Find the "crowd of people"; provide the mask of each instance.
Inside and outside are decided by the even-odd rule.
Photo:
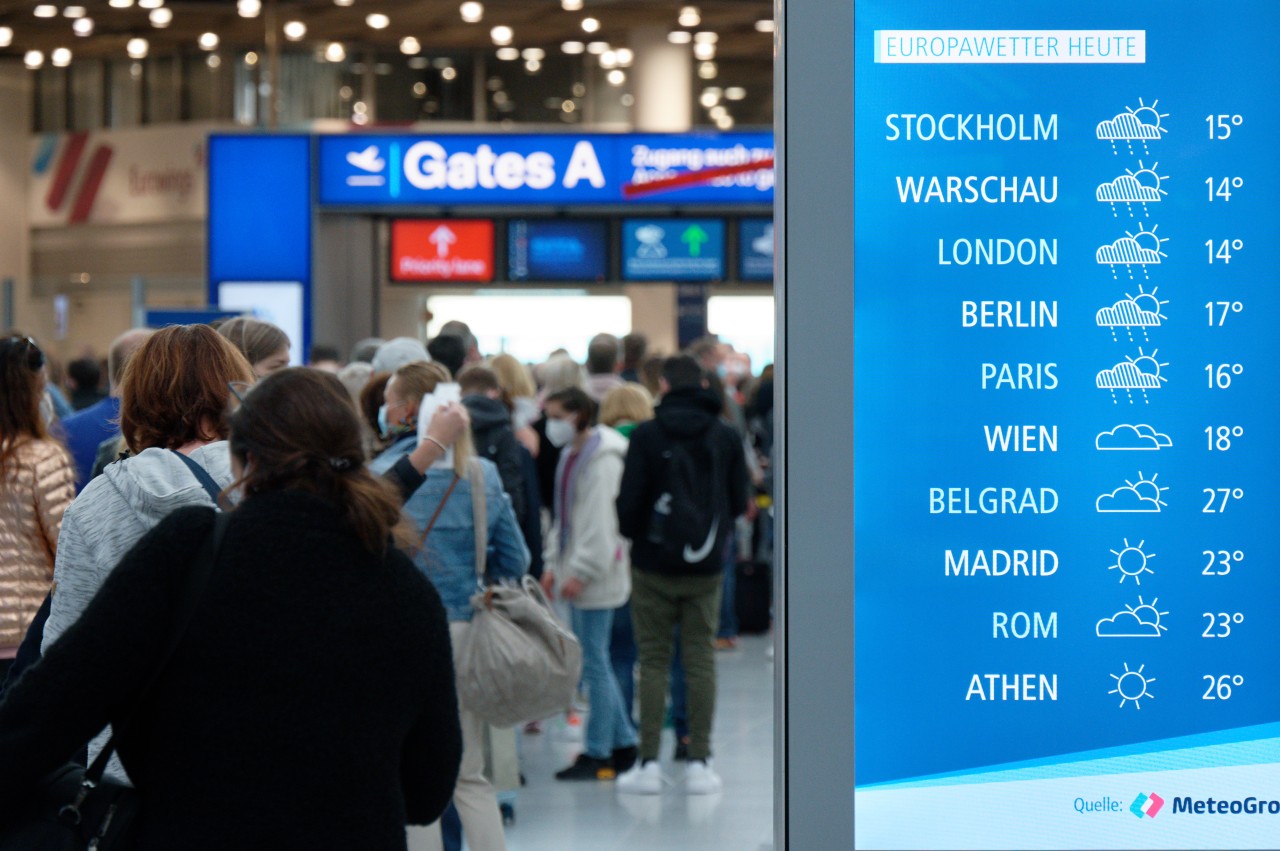
[[[406,825],[416,848],[505,849],[502,815],[488,769],[497,740],[485,719],[456,697],[455,670],[472,624],[478,587],[536,577],[581,646],[580,696],[552,721],[572,726],[585,710],[581,754],[554,776],[558,781],[614,781],[620,794],[656,795],[671,785],[658,764],[664,723],[673,722],[687,795],[714,794],[725,784],[712,765],[717,651],[737,647],[735,572],[742,559],[769,558],[773,392],[771,368],[754,377],[747,358],[712,336],[673,356],[650,355],[643,335],[595,335],[581,364],[562,350],[533,366],[504,353],[485,357],[467,325],[447,322],[432,339],[364,339],[347,357],[332,347],[314,346],[303,368],[288,368],[291,341],[274,325],[244,316],[220,324],[127,330],[111,344],[103,365],[88,356],[60,373],[35,340],[16,332],[0,339],[0,824],[20,816],[39,780],[71,759],[104,762],[108,779],[135,787],[143,813],[136,827],[136,848],[406,848]],[[522,734],[537,735],[549,719],[529,718]],[[184,623],[172,614],[193,599],[195,611]],[[203,558],[214,566],[203,585],[197,567]]]

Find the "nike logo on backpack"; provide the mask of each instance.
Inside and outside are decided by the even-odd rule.
[[[696,551],[692,550],[690,546],[686,544],[683,550],[683,557],[686,563],[694,564],[705,560],[711,553],[715,545],[718,529],[719,518],[716,517],[711,528],[707,539],[703,545]]]

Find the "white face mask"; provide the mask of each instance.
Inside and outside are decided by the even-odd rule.
[[[546,433],[549,442],[557,448],[561,448],[572,442],[577,433],[576,425],[570,420],[548,418],[546,426]]]

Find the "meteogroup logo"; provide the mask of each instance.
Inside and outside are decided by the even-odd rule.
[[[1149,794],[1140,793],[1131,805],[1129,809],[1132,814],[1139,818],[1148,817],[1154,819],[1164,806],[1165,800],[1154,792]]]

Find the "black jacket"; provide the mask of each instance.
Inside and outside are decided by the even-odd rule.
[[[335,507],[317,497],[287,490],[256,495],[234,512],[210,582],[183,641],[155,689],[132,719],[129,712],[167,645],[173,612],[189,565],[211,533],[214,511],[187,507],[167,517],[126,555],[76,624],[15,684],[0,706],[0,808],[22,811],[22,794],[40,776],[64,762],[109,721],[119,729],[118,752],[139,792],[143,814],[139,851],[308,848],[312,851],[403,851],[406,823],[427,824],[440,815],[452,795],[462,752],[447,620],[439,595],[407,557],[392,548],[381,558],[365,550]]]
[[[482,457],[494,462],[498,469],[504,490],[512,500],[513,510],[517,518],[524,518],[526,511],[525,484],[525,468],[520,445],[514,435],[510,412],[501,402],[482,395],[469,395],[462,399],[471,417],[471,428],[477,454]]]
[[[667,562],[660,550],[647,537],[656,502],[666,488],[666,452],[677,442],[703,442],[714,447],[713,455],[721,459],[724,496],[722,504],[729,507],[729,521],[747,510],[749,479],[742,442],[735,430],[720,419],[720,406],[716,395],[705,389],[680,389],[666,394],[656,409],[654,419],[640,424],[632,432],[617,503],[620,533],[631,540],[631,565],[640,570],[669,575],[689,573],[688,565]],[[722,522],[716,546],[722,548],[733,527],[733,522]]]

